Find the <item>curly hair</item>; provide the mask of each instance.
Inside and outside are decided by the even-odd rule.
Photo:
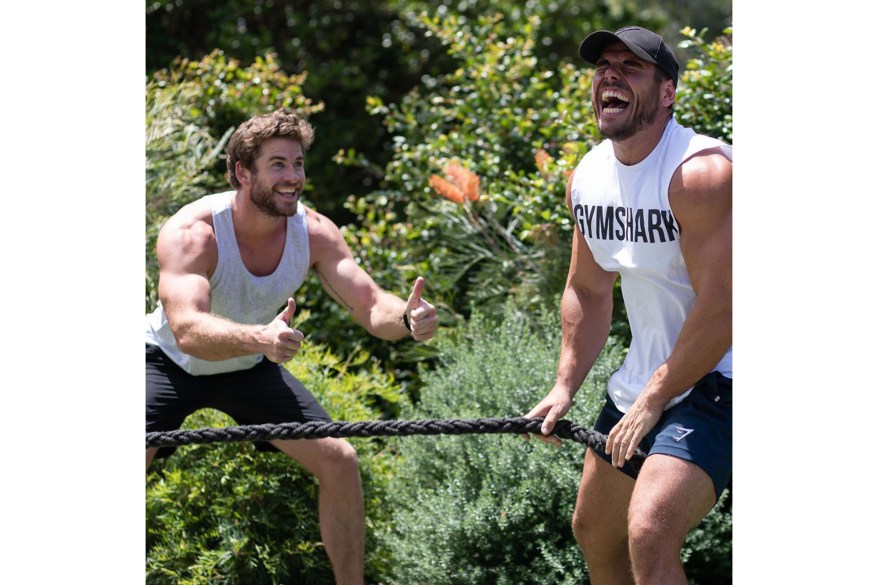
[[[236,176],[235,171],[236,164],[239,160],[245,167],[252,170],[252,166],[259,153],[259,149],[264,142],[272,138],[280,137],[298,141],[305,152],[309,149],[314,139],[314,129],[307,121],[295,114],[282,110],[278,110],[267,114],[254,116],[239,126],[229,140],[226,149],[227,180],[234,189],[239,189],[241,185]]]

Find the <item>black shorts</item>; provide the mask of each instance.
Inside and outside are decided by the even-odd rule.
[[[250,369],[226,373],[194,377],[174,363],[158,346],[146,344],[146,432],[165,432],[179,429],[186,417],[201,408],[211,408],[224,412],[235,420],[238,425],[271,424],[287,422],[330,421],[330,417],[309,391],[282,366],[265,359]],[[161,447],[155,457],[168,457],[177,447]],[[267,442],[256,442],[255,447],[260,451],[277,450]]]
[[[650,455],[659,453],[676,457],[694,463],[712,477],[717,499],[730,481],[732,466],[732,380],[714,371],[700,380],[685,399],[664,412],[656,426],[639,444],[639,448]],[[609,397],[595,424],[596,431],[607,436],[623,415]],[[629,462],[619,469],[636,480],[638,472]],[[608,462],[612,463],[612,457],[600,449],[594,452]]]

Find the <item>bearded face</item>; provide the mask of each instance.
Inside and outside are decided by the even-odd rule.
[[[291,217],[297,213],[298,204],[301,188],[287,182],[271,184],[263,178],[261,173],[255,170],[252,174],[253,181],[250,188],[250,199],[260,210],[273,217]]]
[[[282,138],[273,138],[268,140],[260,147],[260,151],[249,170],[249,197],[254,206],[271,217],[290,217],[297,213],[298,203],[306,181],[304,166],[304,153],[298,141]]]
[[[655,122],[661,110],[660,101],[661,77],[655,74],[653,82],[640,91],[633,89],[622,79],[605,80],[596,86],[592,94],[592,104],[597,116],[599,130],[604,137],[617,141],[622,141],[632,137],[645,128]]]

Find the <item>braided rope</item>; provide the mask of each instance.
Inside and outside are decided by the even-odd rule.
[[[164,432],[151,432],[146,434],[146,447],[166,447],[217,442],[232,442],[354,437],[460,434],[540,433],[541,418],[528,419],[521,417],[507,418],[494,418],[427,420],[397,420],[350,422],[330,421],[311,421],[304,423],[293,423],[265,424],[219,428],[207,428],[190,431],[179,430]],[[556,423],[553,434],[562,439],[574,440],[596,450],[605,448],[607,436],[565,420],[561,420]],[[646,454],[638,449],[630,462],[637,467],[644,461]]]

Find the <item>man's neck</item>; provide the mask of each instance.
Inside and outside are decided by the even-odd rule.
[[[661,140],[666,127],[672,118],[670,115],[669,117],[663,120],[657,120],[633,136],[627,139],[619,141],[612,140],[615,157],[622,164],[628,166],[636,164],[644,160],[655,148]]]
[[[232,204],[232,216],[237,238],[250,241],[262,239],[270,239],[276,236],[279,231],[286,231],[286,217],[270,215],[253,203],[246,188],[242,188],[237,191]]]

